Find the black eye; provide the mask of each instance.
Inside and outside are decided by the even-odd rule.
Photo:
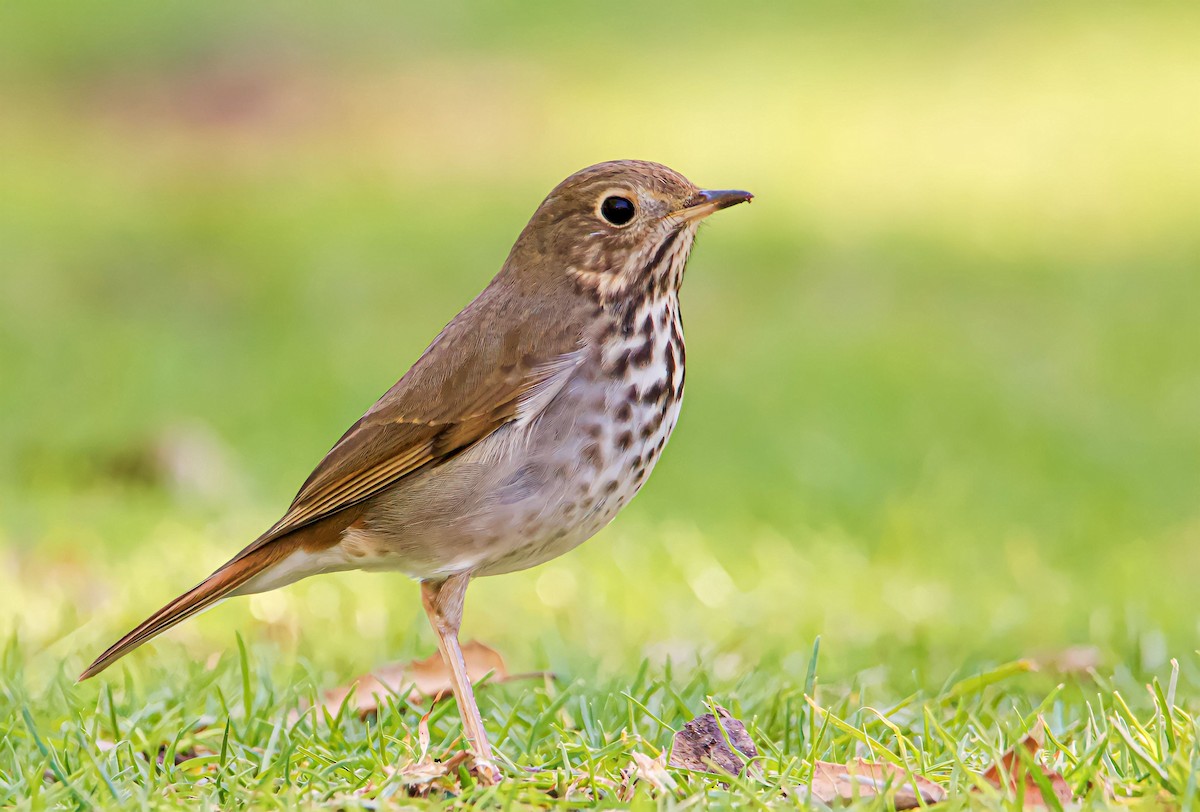
[[[625,197],[611,196],[604,199],[600,207],[600,211],[605,220],[614,225],[621,226],[628,224],[633,218],[635,214],[635,207],[633,202]]]

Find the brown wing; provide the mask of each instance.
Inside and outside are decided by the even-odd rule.
[[[545,391],[567,376],[582,356],[583,335],[569,309],[550,311],[544,302],[513,301],[510,293],[493,285],[448,325],[413,366],[332,448],[301,488],[286,514],[269,530],[236,557],[241,558],[272,541],[363,500],[419,469],[446,461],[522,414],[532,400],[545,403]]]

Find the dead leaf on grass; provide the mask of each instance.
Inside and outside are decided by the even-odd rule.
[[[336,714],[351,691],[356,690],[351,706],[360,716],[367,716],[377,712],[382,701],[388,696],[412,689],[406,696],[407,701],[416,704],[428,697],[436,702],[452,693],[451,674],[438,652],[429,657],[411,662],[390,664],[357,678],[346,685],[324,692],[321,704],[331,715]],[[549,675],[544,672],[510,675],[501,656],[495,649],[473,640],[461,646],[468,674],[473,683],[490,674],[490,683],[501,683],[519,679],[544,678]]]
[[[421,718],[418,724],[418,741],[420,752],[418,759],[400,767],[395,772],[410,794],[421,795],[428,791],[432,784],[456,771],[459,765],[471,755],[465,751],[457,751],[443,761],[436,760],[430,756],[429,749],[431,740],[428,724],[430,711]]]
[[[867,762],[861,758],[848,765],[821,761],[815,762],[811,781],[807,788],[810,796],[827,805],[886,796],[896,810],[908,810],[945,801],[947,794],[942,786],[892,764]]]
[[[730,775],[740,775],[746,764],[741,756],[751,759],[758,758],[758,749],[748,735],[742,722],[733,717],[724,707],[716,705],[719,719],[710,713],[702,715],[685,724],[684,728],[676,734],[669,763],[671,767],[711,773],[725,772]]]
[[[636,768],[636,777],[638,781],[644,781],[656,791],[662,793],[666,793],[675,787],[675,781],[667,770],[664,762],[665,753],[661,754],[656,758],[652,758],[638,751],[633,751],[631,757]]]
[[[1006,789],[1015,795],[1021,785],[1023,792],[1023,803],[1025,808],[1051,808],[1044,795],[1040,784],[1045,782],[1060,804],[1072,803],[1075,798],[1065,779],[1058,773],[1047,769],[1036,761],[1042,747],[1044,723],[1040,718],[1035,728],[1018,743],[1003,754],[999,762],[991,767],[983,774],[982,778],[997,789]],[[1018,750],[1024,750],[1028,757],[1023,759]]]

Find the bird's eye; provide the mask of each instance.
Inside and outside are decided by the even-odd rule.
[[[635,216],[635,204],[627,198],[613,195],[606,198],[601,202],[600,212],[604,219],[615,226],[623,226],[629,223]]]

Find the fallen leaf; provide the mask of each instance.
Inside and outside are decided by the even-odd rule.
[[[431,742],[431,736],[428,723],[432,710],[423,715],[418,722],[418,744],[420,748],[420,760],[424,760],[427,756]]]
[[[938,803],[947,799],[946,791],[942,786],[892,764],[867,762],[861,758],[848,765],[821,761],[814,762],[811,782],[807,788],[809,795],[826,805],[885,796],[896,810],[905,810]]]
[[[468,751],[463,750],[455,752],[442,762],[426,756],[418,761],[402,766],[395,774],[411,795],[423,795],[432,784],[457,772],[458,766],[472,757]]]
[[[351,706],[361,716],[366,716],[377,712],[381,701],[388,696],[412,689],[406,696],[407,702],[415,704],[428,697],[436,702],[452,693],[451,675],[439,652],[429,657],[409,662],[385,665],[371,673],[358,677],[349,684],[324,692],[321,704],[331,715],[336,714],[351,691],[356,690]],[[491,673],[491,683],[502,683],[517,679],[544,678],[549,675],[544,672],[510,675],[501,656],[495,649],[473,640],[461,646],[469,677],[474,684]]]
[[[713,773],[724,772],[730,775],[740,775],[745,766],[742,755],[750,759],[758,758],[758,749],[750,739],[742,722],[733,717],[725,708],[716,705],[719,720],[710,713],[699,716],[689,722],[676,734],[669,763],[670,767]]]
[[[669,792],[676,784],[668,771],[664,762],[665,753],[656,758],[652,758],[640,752],[634,751],[631,756],[636,768],[637,780],[646,782],[655,790],[661,793]]]
[[[458,774],[459,766],[472,759],[472,754],[465,750],[456,751],[436,760],[430,753],[431,738],[429,728],[429,719],[434,711],[430,710],[418,721],[417,736],[418,753],[416,759],[411,759],[397,767],[389,766],[384,768],[385,773],[399,783],[410,797],[428,797],[436,786],[440,791],[455,792],[461,789]]]
[[[620,776],[621,780],[616,790],[616,799],[623,803],[629,803],[635,797],[635,791],[634,787],[636,783],[633,767],[628,766],[620,769]]]
[[[1035,728],[1016,745],[1004,753],[999,761],[983,774],[982,778],[997,789],[1006,789],[1016,796],[1019,782],[1023,787],[1023,801],[1025,808],[1051,808],[1038,781],[1039,773],[1043,782],[1047,784],[1060,805],[1073,802],[1075,798],[1068,784],[1062,776],[1041,766],[1036,760],[1042,746],[1044,723],[1040,718]],[[1027,760],[1018,754],[1022,748],[1028,755]]]

